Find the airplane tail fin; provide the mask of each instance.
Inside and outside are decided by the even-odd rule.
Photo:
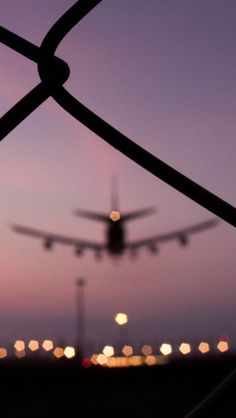
[[[148,216],[155,213],[157,210],[153,207],[146,208],[127,212],[120,214],[119,206],[118,191],[118,184],[117,177],[113,175],[111,179],[111,210],[110,214],[106,214],[87,210],[80,209],[76,209],[73,213],[77,216],[102,222],[106,222],[110,219],[113,221],[121,220],[123,222],[133,220],[141,217]]]
[[[117,177],[113,174],[111,181],[112,187],[111,192],[111,197],[112,213],[116,213],[119,214],[119,218],[122,222],[127,221],[133,220],[138,218],[150,215],[156,212],[156,209],[153,207],[143,209],[124,213],[122,211],[122,215],[121,216],[119,208],[118,191],[118,182]]]
[[[118,187],[118,181],[116,176],[114,175],[113,174],[111,181],[111,210],[119,210],[119,204]]]
[[[115,220],[119,219],[119,215],[117,219],[116,218],[118,211],[119,213],[118,206],[119,205],[118,198],[118,187],[117,178],[114,176],[112,176],[111,183],[111,210],[110,214],[108,213],[105,214],[103,213],[80,209],[76,209],[73,213],[77,216],[78,216],[89,219],[102,222],[108,222],[109,218],[113,220]]]

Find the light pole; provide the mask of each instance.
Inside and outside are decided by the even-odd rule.
[[[80,278],[76,280],[76,290],[77,288],[76,295],[76,345],[78,349],[80,357],[83,357],[85,353],[86,343],[85,322],[85,291],[84,291],[86,284],[86,280],[82,278]]]
[[[117,313],[114,318],[116,323],[119,325],[119,346],[120,344],[119,350],[120,354],[122,353],[122,349],[125,344],[126,342],[127,344],[127,331],[128,315],[125,313]]]

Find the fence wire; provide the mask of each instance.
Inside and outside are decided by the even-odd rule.
[[[70,71],[67,63],[54,55],[59,44],[72,28],[103,0],[79,0],[53,25],[44,38],[40,47],[35,45],[4,28],[0,26],[0,42],[36,63],[41,82],[12,107],[0,120],[0,141],[4,138],[50,96],[66,111],[102,139],[142,167],[180,192],[230,224],[236,227],[236,208],[204,188],[153,155],[117,130],[86,107],[62,86],[69,77]]]

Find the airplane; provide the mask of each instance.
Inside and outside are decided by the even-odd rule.
[[[104,223],[106,224],[106,239],[104,243],[100,243],[72,237],[65,236],[28,227],[20,225],[14,224],[12,226],[13,231],[22,234],[37,238],[42,239],[44,248],[48,250],[52,248],[54,243],[64,244],[74,247],[75,256],[83,256],[84,250],[89,249],[93,251],[96,259],[100,259],[103,253],[107,252],[110,255],[116,258],[128,252],[131,258],[136,257],[140,248],[145,247],[152,253],[156,254],[159,248],[159,244],[175,240],[177,240],[181,246],[186,246],[189,242],[189,236],[215,226],[218,222],[217,218],[211,219],[169,232],[163,234],[155,235],[139,240],[127,242],[125,235],[125,226],[127,222],[155,213],[155,208],[151,207],[143,209],[139,209],[134,211],[121,213],[117,208],[119,206],[115,205],[109,214],[80,209],[74,210],[74,215]]]

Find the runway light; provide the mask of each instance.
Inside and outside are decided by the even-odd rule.
[[[167,343],[163,343],[160,348],[160,352],[164,355],[168,355],[172,353],[172,347],[171,345]]]
[[[90,359],[93,364],[96,365],[98,364],[97,357],[98,359],[98,354],[93,354],[91,358]]]
[[[117,357],[111,357],[107,359],[106,367],[107,365],[110,368],[114,368],[119,367],[118,364]]]
[[[82,360],[82,366],[83,368],[87,368],[91,367],[93,363],[92,362],[89,358],[86,358]]]
[[[156,359],[157,358],[153,355],[147,355],[145,359],[145,363],[149,366],[152,366],[157,364]]]
[[[21,351],[16,350],[15,354],[17,358],[18,357],[20,359],[25,357],[26,355],[26,354],[25,350],[21,350]]]
[[[74,347],[68,346],[64,349],[64,353],[65,357],[67,357],[69,359],[73,358],[75,355],[75,351]]]
[[[133,350],[132,346],[125,345],[122,350],[122,353],[126,356],[131,356],[133,354]]]
[[[120,212],[116,210],[114,210],[110,212],[109,217],[113,222],[115,222],[119,220],[120,220],[121,216],[120,217]]]
[[[103,350],[103,354],[108,357],[110,357],[114,355],[114,351],[115,352],[113,347],[111,346],[107,346],[109,345],[105,346]]]
[[[14,348],[17,349],[15,350],[20,352],[24,350],[25,350],[25,342],[21,340],[17,340],[14,345]]]
[[[152,354],[152,347],[149,345],[144,345],[141,350],[142,353],[146,356],[148,356]]]
[[[53,349],[53,342],[50,340],[44,340],[44,343],[43,341],[42,346],[45,351],[49,351]]]
[[[128,315],[124,313],[117,313],[115,317],[115,321],[116,321],[118,325],[126,325],[124,324],[128,323]]]
[[[35,340],[30,340],[29,345],[28,343],[28,347],[31,351],[35,351],[39,349],[39,342]]]
[[[4,348],[0,348],[0,359],[6,358],[7,356],[7,350]]]
[[[53,355],[58,359],[64,356],[64,352],[63,348],[57,347],[56,347],[53,352]]]
[[[204,354],[210,351],[210,347],[208,343],[204,342],[201,342],[198,347],[199,351],[203,354]]]
[[[97,357],[96,362],[97,360],[97,364],[104,366],[107,362],[108,361],[107,357],[103,354],[99,354]]]
[[[142,356],[130,356],[132,357],[128,357],[128,361],[130,366],[141,366],[143,364],[143,360]]]
[[[189,354],[191,352],[191,348],[190,344],[186,343],[182,343],[179,348],[179,351],[184,355]]]
[[[128,358],[126,357],[110,357],[106,365],[107,366],[111,368],[115,368],[128,367],[129,365]]]
[[[220,352],[224,352],[228,351],[229,347],[228,342],[226,341],[220,341],[217,346],[217,348]]]

